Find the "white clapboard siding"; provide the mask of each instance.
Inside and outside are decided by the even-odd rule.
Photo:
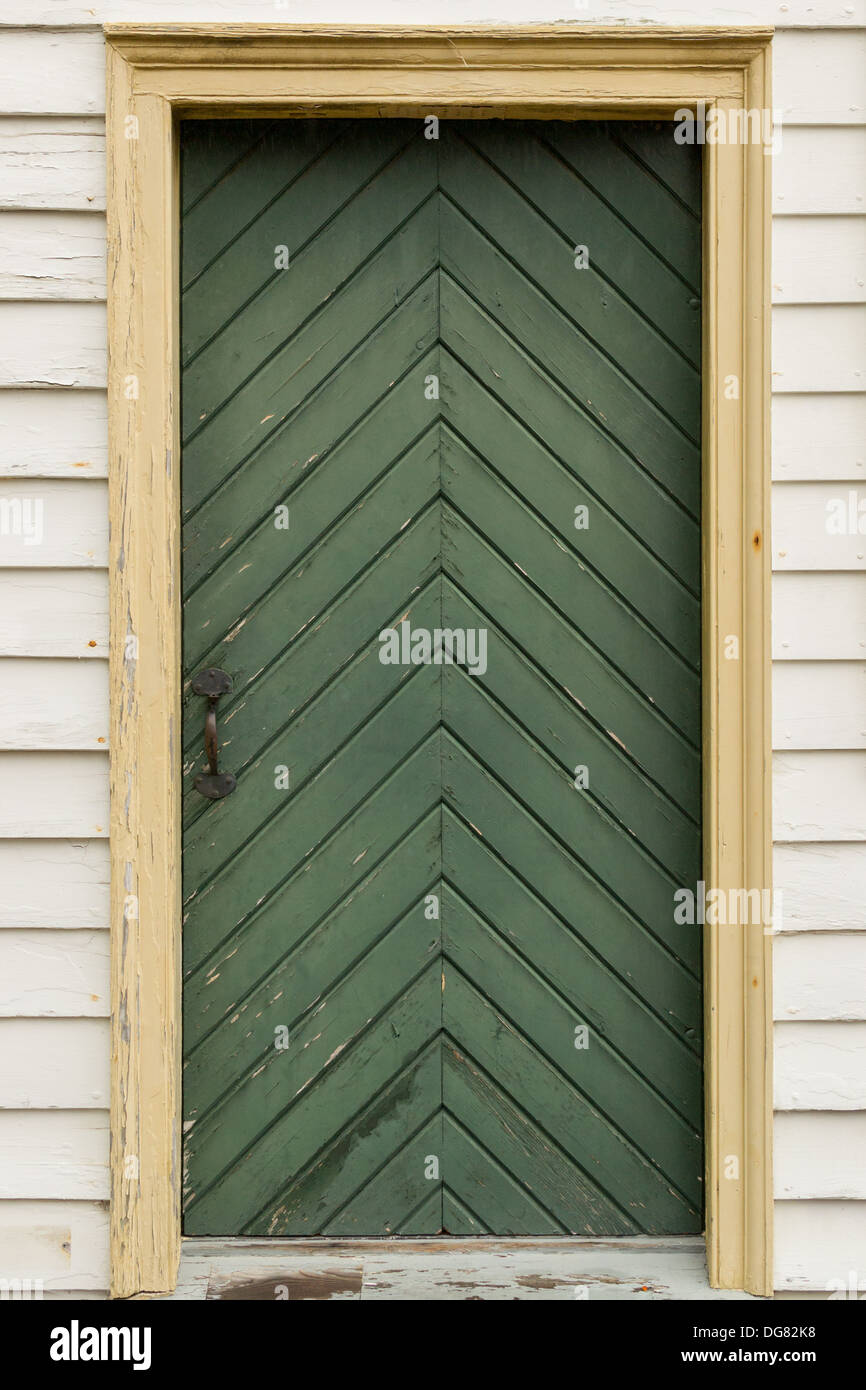
[[[866,1292],[866,1202],[824,1201],[780,1201],[775,1204],[774,1243],[776,1289],[822,1290],[849,1301],[861,1300]],[[862,1309],[851,1309],[853,1317],[861,1316]],[[845,1320],[844,1310],[840,1315]]]
[[[18,1110],[73,1109],[106,1109],[109,1103],[109,1023],[107,1019],[0,1018],[0,1055],[4,1058],[0,1071],[0,1109]]]
[[[772,562],[775,570],[866,570],[866,483],[859,486],[854,481],[822,482],[775,483],[772,493]]]
[[[109,1194],[109,1120],[107,1111],[0,1111],[0,1200],[57,1199],[99,1201],[107,1199]]]
[[[109,1013],[109,934],[107,930],[59,930],[27,929],[0,931],[0,1017],[107,1017]]]
[[[863,1110],[866,1106],[866,1022],[792,1022],[776,1022],[774,1027],[775,1049],[775,1109],[780,1110]]]
[[[59,387],[105,388],[107,368],[107,326],[105,305],[100,303],[59,303],[47,302],[13,303],[0,302],[0,387]]]
[[[105,180],[105,138],[103,117],[78,119],[74,118],[0,116],[0,209],[42,209],[104,211],[106,203]]]
[[[24,476],[74,478],[103,477],[107,475],[107,413],[105,392],[94,390],[50,390],[6,389],[0,398],[0,474],[4,477]]]
[[[108,754],[89,752],[33,752],[0,752],[0,837],[13,838],[91,838],[108,836]]]
[[[776,1019],[782,1021],[811,1020],[831,1021],[866,1020],[866,932],[848,934],[804,933],[776,936],[773,945],[774,975],[774,1009]]]
[[[841,34],[827,30],[807,32],[779,32],[774,41],[773,88],[773,107],[781,113],[782,124],[809,125],[863,124],[866,119],[866,32]],[[815,22],[822,23],[818,15]]]
[[[781,892],[781,925],[777,914],[774,926],[784,932],[846,932],[866,930],[866,842],[779,844],[773,850],[773,879],[776,889]]]
[[[0,300],[104,300],[106,293],[106,239],[105,220],[103,214],[79,212],[0,211]]]
[[[108,561],[108,511],[106,482],[97,479],[63,480],[26,478],[0,479],[0,568],[37,567],[41,569],[56,567],[104,568]]]
[[[36,114],[68,116],[102,114],[105,109],[105,54],[101,32],[64,32],[20,28],[3,34],[3,80],[0,84],[0,113],[18,116]]]
[[[848,216],[823,217],[788,217],[776,220],[773,229],[772,299],[774,304],[817,304],[866,302],[866,219]]]
[[[780,481],[813,480],[843,480],[866,481],[866,393],[823,394],[777,394],[772,399],[773,478]]]
[[[866,749],[866,662],[796,662],[775,663],[773,671],[773,746],[777,749]],[[2,663],[0,663],[0,692],[2,692]]]
[[[42,1280],[46,1290],[53,1288],[93,1290],[107,1289],[109,1278],[108,1208],[106,1203],[47,1201],[13,1201],[0,1204],[0,1279],[34,1278]]]
[[[780,1112],[775,1116],[774,1135],[774,1190],[776,1198],[866,1200],[866,1112]]]
[[[773,158],[773,209],[775,217],[808,214],[853,214],[866,212],[866,127],[789,127],[784,129],[780,148]]]
[[[0,839],[0,929],[36,929],[63,930],[104,929],[109,925],[109,850],[107,840]]]
[[[108,745],[108,662],[47,659],[0,659],[0,749],[101,749]]]
[[[572,0],[544,0],[529,11],[525,0],[476,0],[468,7],[465,0],[438,0],[435,18],[438,24],[495,21],[514,23],[557,19],[598,23],[745,24],[774,25],[778,28],[797,26],[855,27],[866,24],[865,0],[743,0],[733,13],[730,6],[701,0],[648,4],[643,0],[582,0],[578,10]],[[432,15],[423,0],[335,0],[323,16],[321,0],[253,0],[145,0],[61,0],[5,0],[0,23],[10,25],[94,25],[109,20],[130,20],[203,22],[212,21],[272,22],[285,18],[297,23],[323,22],[324,18],[333,23],[430,24]]]
[[[866,840],[866,753],[859,751],[822,751],[776,752],[773,758],[774,839],[778,842]]]
[[[831,392],[863,391],[866,387],[866,305],[775,305],[772,315],[772,368],[773,390],[777,392]]]
[[[19,656],[103,658],[108,655],[108,579],[106,570],[58,569],[33,570],[0,568],[0,657]]]
[[[849,660],[866,657],[866,573],[782,573],[773,575],[773,660]]]

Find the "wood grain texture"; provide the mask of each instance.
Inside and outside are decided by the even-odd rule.
[[[0,1017],[108,1017],[108,932],[29,930],[0,930]]]
[[[861,1159],[866,1143],[866,1112],[794,1112],[777,1113],[774,1129],[775,1151],[774,1155],[775,1195],[777,1199],[859,1201],[866,1201],[866,1173]],[[812,1237],[821,1227],[819,1212],[813,1208],[809,1215],[819,1216]]]
[[[862,126],[789,127],[784,132],[782,147],[774,159],[774,216],[817,214],[862,214],[866,208],[866,131]]]
[[[866,1021],[826,1022],[776,1022],[775,1029],[776,1061],[775,1105],[777,1110],[815,1111],[822,1110],[866,1110]]]
[[[773,311],[773,392],[828,393],[864,390],[864,370],[862,344],[866,335],[866,306],[858,304],[806,305],[777,304]]]
[[[108,671],[106,662],[41,660],[0,661],[0,749],[106,749],[108,742]]]
[[[89,838],[108,836],[108,817],[107,754],[99,752],[76,752],[2,751],[0,755],[0,836],[7,838]]]
[[[94,26],[106,21],[137,20],[142,16],[136,0],[32,0],[7,0],[2,22],[9,25]],[[242,22],[251,24],[272,22],[275,17],[274,0],[149,0],[148,17],[152,22]],[[688,9],[681,2],[648,4],[635,0],[587,0],[581,7],[581,18],[589,24],[681,24]],[[816,27],[815,0],[792,0],[781,8],[777,0],[749,0],[736,11],[743,24],[773,25],[777,28]],[[474,23],[521,23],[526,21],[526,6],[519,0],[485,0],[470,7]],[[820,8],[820,24],[829,28],[854,28],[866,25],[866,9],[861,0],[849,5],[841,0],[830,0]],[[392,5],[357,6],[357,20],[362,23],[383,24],[395,17]],[[444,0],[436,14],[441,24],[454,25],[466,21],[467,6],[457,0]],[[710,3],[700,6],[700,20],[707,25],[728,26],[731,16],[729,7]],[[560,0],[553,0],[544,7],[544,20],[566,21],[575,19],[573,6]],[[420,0],[410,0],[400,9],[400,16],[406,24],[424,23],[430,16]],[[295,0],[290,13],[295,20],[319,21],[320,13],[314,0]],[[347,5],[347,19],[355,6]]]
[[[89,118],[0,116],[0,208],[13,210],[40,209],[71,211],[103,211],[105,207],[105,151],[104,122],[101,117]]]
[[[7,1060],[0,1078],[0,1110],[105,1110],[108,1101],[109,1085],[108,1019],[88,1018],[0,1018],[0,1040]]]
[[[175,762],[179,724],[178,518],[179,492],[176,405],[176,168],[172,153],[170,108],[160,98],[134,98],[127,64],[108,46],[109,92],[107,131],[109,145],[108,258],[110,283],[109,470],[111,613],[116,640],[111,650],[111,773],[112,1087],[112,1289],[116,1296],[160,1290],[174,1282],[179,1256],[179,952],[180,922],[178,796]],[[126,115],[135,114],[141,123],[139,141],[125,138]],[[139,399],[130,398],[123,386],[129,374],[139,378]]]
[[[777,572],[773,577],[773,660],[855,661],[866,657],[866,575],[861,572],[791,572]]]
[[[773,433],[773,478],[780,481],[854,480],[862,482],[866,474],[866,393],[845,394],[779,394],[774,397],[772,409]]]
[[[42,1110],[0,1111],[0,1198],[6,1200],[107,1201],[109,1185],[109,1131],[107,1110]]]
[[[775,483],[773,490],[773,564],[775,571],[866,571],[866,486],[852,481],[818,482]]]
[[[87,1201],[73,1202],[27,1200],[0,1204],[0,1278],[42,1278],[46,1290],[103,1291],[108,1283],[108,1213],[105,1203]]]
[[[108,559],[107,489],[103,481],[32,479],[16,477],[0,481],[0,568],[20,569],[31,567],[42,569],[83,568],[104,570]]]
[[[56,116],[101,115],[105,108],[104,47],[102,36],[97,32],[61,32],[22,27],[4,34],[5,77],[0,105],[0,112],[18,117],[31,114]]]
[[[797,304],[862,303],[866,298],[866,219],[848,216],[790,217],[775,220],[773,235],[773,304]]]
[[[862,1267],[862,1252],[866,1243],[866,1201],[821,1200],[817,1201],[777,1201],[775,1208],[776,1250],[776,1287],[781,1290],[815,1290],[849,1304],[861,1300],[865,1291]]]
[[[0,928],[100,929],[108,926],[109,849],[106,840],[0,839],[0,871],[5,888],[0,909]]]
[[[866,934],[834,935],[798,932],[782,936],[774,942],[774,996],[777,1000],[776,1015],[777,1020],[851,1020],[866,1019]]]
[[[100,391],[42,389],[37,395],[30,389],[8,389],[3,394],[0,415],[0,446],[3,452],[2,472],[5,477],[43,477],[76,478],[103,477],[107,475],[107,413],[104,393]]]
[[[108,654],[108,575],[105,569],[0,568],[0,657],[64,657],[105,659]]]
[[[774,754],[774,838],[777,843],[805,841],[862,841],[866,814],[866,785],[864,779],[866,756],[863,751],[811,750],[807,751]]]
[[[845,36],[829,31],[816,30],[807,34],[780,32],[774,45],[775,82],[774,106],[780,111],[783,125],[863,125],[866,118],[866,32]]]
[[[106,381],[106,321],[104,305],[97,303],[62,303],[34,301],[8,303],[0,307],[4,328],[3,346],[0,350],[0,388],[31,388],[78,387],[88,389],[104,389]]]
[[[671,880],[695,882],[699,873],[699,416],[699,166],[691,151],[670,159],[667,127],[449,123],[431,143],[419,122],[248,124],[246,151],[233,139],[216,169],[224,126],[182,126],[183,454],[185,682],[204,660],[231,669],[236,691],[220,714],[239,788],[230,801],[207,809],[190,784],[201,763],[201,699],[185,694],[184,995],[185,1229],[188,1233],[404,1235],[478,1229],[492,1234],[678,1232],[701,1227],[700,939],[693,930],[671,930]],[[459,667],[413,670],[377,661],[378,635],[398,611],[420,627],[489,633],[489,666],[476,678]],[[660,710],[680,741],[676,795],[647,787],[649,774],[664,782]],[[599,269],[576,275],[571,232],[575,201]],[[564,750],[579,745],[592,768],[592,797],[575,797]],[[689,210],[636,163],[638,154],[670,166]],[[288,225],[294,240],[288,275],[262,253]],[[590,1017],[595,1045],[575,1061],[574,1019]],[[573,538],[575,497],[593,508],[589,537]],[[296,525],[274,533],[274,500],[285,499]],[[683,254],[678,279],[658,252],[675,239]],[[274,786],[274,762],[290,767],[291,796]],[[271,1033],[285,1020],[291,1045],[275,1052]],[[437,371],[439,396],[425,392],[428,368]],[[518,1041],[496,1047],[505,1019]],[[436,1181],[424,1172],[430,1152],[442,1167]],[[435,919],[422,909],[431,891],[441,906]]]
[[[0,215],[0,255],[2,262],[0,273],[0,300],[101,301],[105,299],[105,220],[101,215],[74,212],[8,211]]]
[[[773,743],[775,749],[864,749],[866,743],[866,664],[855,662],[786,662],[776,664],[773,675],[774,725]]]

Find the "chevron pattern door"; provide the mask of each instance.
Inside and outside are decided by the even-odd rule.
[[[674,892],[700,880],[700,155],[659,124],[416,120],[186,122],[182,129],[182,323],[184,683],[184,1088],[185,1232],[227,1235],[609,1234],[697,1232],[702,1228],[702,1008],[700,927],[676,922]],[[238,779],[233,793],[213,802],[197,793],[207,701],[190,684],[208,666],[227,671],[233,688],[216,703],[219,767]]]

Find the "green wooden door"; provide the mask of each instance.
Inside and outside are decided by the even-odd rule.
[[[254,1235],[693,1233],[702,1227],[701,929],[674,924],[674,891],[700,879],[700,220],[698,151],[675,144],[671,127],[618,123],[441,122],[401,121],[190,122],[183,126],[182,325],[184,682],[184,1136],[186,1233]],[[213,803],[197,795],[206,704],[189,682],[205,666],[225,668],[234,686],[217,707],[221,765],[239,781],[234,794]]]

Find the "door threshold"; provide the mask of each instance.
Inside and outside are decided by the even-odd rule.
[[[708,1285],[704,1237],[452,1237],[446,1235],[421,1237],[279,1239],[267,1238],[186,1237],[183,1241],[177,1289],[171,1300],[226,1300],[293,1301],[342,1299],[357,1300],[604,1300],[609,1301],[744,1300],[752,1297],[739,1291],[715,1290]]]

